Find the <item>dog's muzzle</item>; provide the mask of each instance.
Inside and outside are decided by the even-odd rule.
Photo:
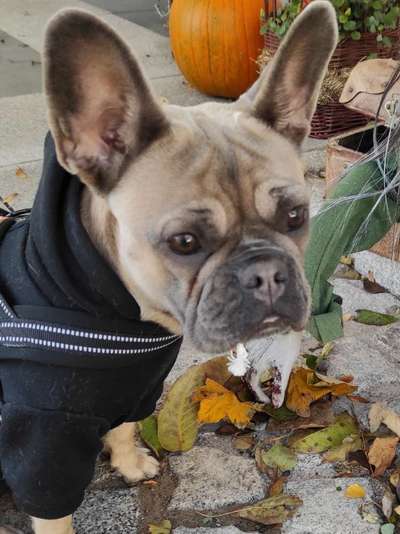
[[[243,246],[237,249],[225,263],[216,269],[205,285],[198,303],[193,322],[188,324],[189,329],[187,333],[198,347],[205,351],[227,350],[240,342],[276,332],[290,329],[301,330],[305,325],[308,312],[308,289],[301,268],[296,261],[289,253],[278,247],[261,245],[257,242],[249,246]]]

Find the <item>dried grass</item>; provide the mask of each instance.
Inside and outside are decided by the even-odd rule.
[[[323,83],[318,102],[320,104],[338,103],[338,101],[344,86],[350,74],[352,69],[350,68],[337,69],[331,68],[328,71]],[[258,68],[260,73],[273,57],[274,54],[270,49],[264,48],[257,60]]]

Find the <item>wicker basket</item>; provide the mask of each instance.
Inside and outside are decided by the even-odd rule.
[[[363,33],[361,38],[358,42],[351,39],[345,39],[339,43],[333,55],[329,67],[338,69],[354,67],[359,61],[374,53],[381,58],[392,58],[396,59],[400,58],[400,28],[395,30],[384,32],[384,35],[392,39],[392,47],[379,46],[375,34],[367,33]],[[321,139],[326,139],[352,129],[362,127],[368,123],[369,119],[359,113],[348,109],[343,105],[339,103],[330,103],[326,104],[318,104],[317,109],[312,121],[312,125],[310,137]],[[275,53],[279,46],[280,42],[279,38],[272,32],[267,32],[265,36],[265,46],[270,52]]]

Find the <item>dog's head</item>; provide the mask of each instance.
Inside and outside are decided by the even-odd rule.
[[[94,16],[79,10],[64,10],[52,20],[47,30],[45,52],[45,80],[50,122],[60,164],[73,174],[77,174],[87,187],[83,218],[92,238],[107,257],[140,305],[143,319],[154,320],[174,330],[181,330],[201,349],[208,351],[225,350],[246,339],[289,328],[299,330],[305,326],[309,309],[309,293],[302,266],[308,230],[308,194],[299,157],[299,146],[308,133],[322,79],[337,39],[335,12],[328,2],[315,1],[295,22],[277,54],[253,88],[235,103],[209,103],[187,108],[161,104],[154,96],[135,58],[125,43],[106,25]]]

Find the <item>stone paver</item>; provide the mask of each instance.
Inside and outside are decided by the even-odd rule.
[[[43,156],[43,146],[44,138],[48,128],[47,124],[45,100],[42,94],[34,94],[4,98],[0,99],[1,134],[0,137],[0,166],[21,165],[27,162],[41,160]],[[0,194],[4,192],[0,184]]]
[[[0,167],[0,194],[3,196],[7,196],[14,193],[18,194],[11,203],[14,208],[18,209],[30,207],[40,179],[42,167],[42,161],[37,161],[19,165],[12,165],[4,167]],[[17,176],[16,173],[18,167],[22,170],[25,175],[21,173],[21,176]]]
[[[354,259],[354,265],[356,270],[365,276],[367,276],[369,272],[372,272],[376,281],[392,293],[396,295],[400,296],[400,263],[368,251],[364,251],[353,255]]]
[[[176,528],[178,529],[173,529],[173,534],[239,534],[244,532],[233,526],[225,526],[227,527],[205,528],[198,528],[194,529],[182,527]],[[256,531],[252,532],[248,532],[248,534],[256,534]]]
[[[374,497],[372,487],[368,479],[360,478],[338,478],[329,480],[325,479],[318,479],[291,481],[286,484],[286,492],[299,496],[303,500],[303,504],[292,519],[283,524],[282,534],[378,534],[380,526],[376,524],[371,524],[361,519],[359,512],[360,500],[356,499],[347,499],[344,495],[344,491],[347,486],[354,483],[360,484],[365,488],[367,495],[365,500],[370,500]]]
[[[74,515],[74,523],[78,534],[132,534],[136,532],[138,523],[138,508],[137,489],[131,488],[132,489],[99,490],[88,492],[82,505]]]
[[[362,281],[358,280],[341,279],[335,278],[333,282],[335,293],[342,297],[343,301],[342,307],[344,313],[349,313],[354,314],[357,309],[367,309],[382,313],[386,313],[390,312],[391,308],[400,306],[400,299],[390,293],[372,294],[364,290]]]
[[[257,470],[254,460],[248,457],[234,456],[214,447],[203,447],[195,446],[193,449],[179,456],[170,456],[170,464],[173,471],[180,479],[168,509],[177,511],[211,510],[234,504],[244,504],[255,502],[265,496],[266,482]]]
[[[400,326],[396,324],[384,327],[378,327],[363,325],[350,321],[345,323],[345,336],[335,341],[334,349],[326,361],[326,373],[331,376],[346,375],[353,375],[354,383],[358,385],[358,393],[373,402],[379,401],[386,402],[394,409],[400,409]]]

